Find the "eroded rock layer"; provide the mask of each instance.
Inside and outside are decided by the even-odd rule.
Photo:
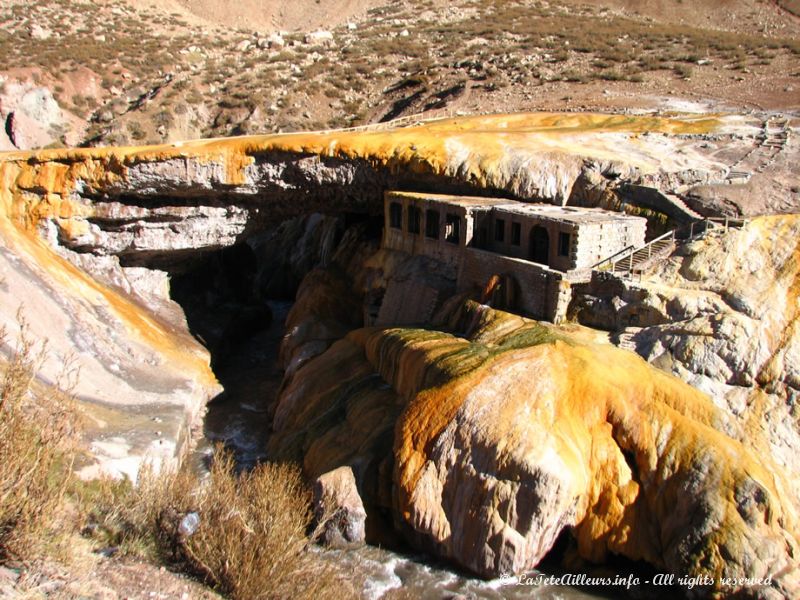
[[[307,472],[315,476],[347,463],[359,473],[367,505],[392,511],[397,525],[415,545],[455,561],[484,577],[532,569],[546,554],[563,528],[570,528],[581,557],[601,563],[611,553],[646,562],[673,573],[722,577],[774,577],[776,591],[790,595],[798,589],[796,515],[782,470],[767,457],[749,449],[746,434],[704,394],[654,368],[632,353],[589,341],[585,334],[547,326],[473,304],[450,325],[462,334],[413,329],[363,329],[354,331],[299,370],[280,398],[271,443],[273,450],[302,458]]]
[[[646,360],[709,394],[746,434],[749,444],[768,454],[790,474],[791,497],[797,509],[800,496],[800,463],[796,450],[800,441],[800,418],[797,407],[800,391],[800,334],[797,327],[800,308],[800,218],[794,215],[755,218],[741,228],[717,228],[701,239],[681,246],[642,277],[631,280],[606,274],[596,277],[583,293],[577,295],[572,307],[574,317],[585,324],[614,332],[612,337],[642,355]]]
[[[207,140],[141,148],[105,148],[3,154],[6,185],[14,191],[12,214],[32,225],[46,218],[53,222],[60,243],[76,251],[123,257],[127,264],[149,264],[155,257],[174,263],[183,253],[229,245],[268,225],[315,211],[349,211],[380,213],[382,192],[389,187],[461,192],[478,189],[527,200],[617,207],[624,205],[679,220],[698,215],[679,196],[692,201],[695,209],[704,213],[789,211],[800,206],[800,196],[791,182],[796,176],[797,143],[787,119],[785,147],[753,176],[761,181],[757,193],[736,192],[736,202],[726,200],[740,185],[730,178],[739,162],[756,154],[767,122],[757,117],[689,116],[681,118],[631,117],[618,115],[541,113],[444,119],[395,130],[374,129]],[[714,190],[716,204],[706,202],[691,190],[699,186]]]

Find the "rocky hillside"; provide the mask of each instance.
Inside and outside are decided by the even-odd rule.
[[[444,114],[576,108],[625,111],[736,108],[797,108],[799,71],[798,18],[777,4],[738,0],[717,11],[715,2],[694,2],[692,11],[664,2],[631,3],[617,0],[591,4],[544,2],[441,3],[432,0],[394,3],[340,2],[308,7],[300,1],[278,11],[275,3],[237,3],[237,10],[212,1],[123,3],[96,0],[29,3],[6,0],[0,6],[0,62],[3,66],[0,113],[6,125],[0,148],[23,149],[57,145],[138,144],[256,132],[312,130],[377,122],[416,113]],[[321,19],[332,11],[338,17]]]
[[[711,231],[704,239],[680,246],[672,255],[661,260],[638,282],[609,275],[597,277],[572,308],[577,321],[612,332],[617,342],[640,353],[647,360],[709,394],[720,407],[733,416],[754,446],[761,447],[793,475],[794,497],[800,497],[800,467],[793,449],[798,442],[798,415],[796,407],[800,389],[797,323],[798,307],[798,221],[795,215],[786,217],[765,217],[746,223],[745,227]]]

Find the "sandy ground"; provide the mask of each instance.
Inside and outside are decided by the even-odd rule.
[[[219,26],[263,32],[284,31],[308,31],[320,28],[328,28],[343,24],[352,19],[362,18],[371,7],[386,4],[380,0],[297,0],[290,2],[279,0],[239,0],[232,2],[225,0],[127,0],[129,4],[138,8],[147,8],[181,15],[185,20],[198,26],[210,27]]]

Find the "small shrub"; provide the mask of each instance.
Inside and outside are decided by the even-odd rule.
[[[146,133],[138,121],[130,121],[127,126],[130,135],[133,140],[140,141],[146,137]]]
[[[234,598],[247,599],[283,597],[302,598],[343,598],[355,595],[353,590],[331,565],[324,563],[307,550],[310,542],[307,532],[311,521],[310,498],[297,468],[286,465],[264,464],[236,478],[231,455],[226,453],[218,457],[211,470],[209,481],[199,494],[197,506],[201,521],[198,531],[186,542],[186,554],[193,566],[203,572],[206,579]]]
[[[673,67],[673,71],[680,77],[684,79],[689,79],[692,73],[692,69],[687,65],[682,64],[678,64]]]
[[[153,120],[156,126],[162,126],[167,128],[171,127],[174,123],[174,118],[168,106],[164,106],[161,111],[154,115]]]
[[[55,387],[40,386],[38,390],[34,384],[34,375],[44,359],[44,350],[32,341],[25,323],[20,317],[21,331],[18,343],[5,365],[0,384],[0,564],[12,559],[35,559],[54,543],[54,529],[63,513],[60,509],[70,477],[73,452],[71,421],[71,398]],[[0,332],[0,340],[5,341],[5,332]]]
[[[606,70],[599,73],[599,77],[604,80],[609,81],[617,81],[625,79],[624,75],[620,72],[615,70]]]
[[[204,99],[202,94],[198,90],[194,89],[186,96],[186,102],[190,104],[200,104]]]
[[[583,83],[587,82],[587,78],[583,74],[578,71],[572,70],[568,70],[563,73],[562,77],[564,81],[570,82]]]
[[[319,600],[357,597],[355,590],[333,563],[323,562],[312,549],[310,496],[297,467],[264,463],[251,471],[237,475],[231,453],[218,451],[208,478],[202,481],[189,469],[158,474],[146,467],[141,470],[135,487],[128,482],[102,481],[87,486],[81,505],[88,518],[85,530],[102,545],[117,547],[125,554],[163,561],[195,575],[235,600],[255,600],[265,598],[305,598]],[[180,525],[189,513],[196,513],[200,523],[194,532],[188,533]]]

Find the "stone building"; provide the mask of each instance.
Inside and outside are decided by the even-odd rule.
[[[571,284],[589,281],[591,266],[629,246],[638,247],[645,243],[646,219],[605,210],[526,203],[501,199],[455,196],[408,192],[386,192],[384,202],[384,228],[383,247],[412,254],[431,257],[456,269],[459,290],[485,286],[493,275],[503,276],[513,283],[514,308],[533,317],[557,322],[563,318],[571,296]]]

